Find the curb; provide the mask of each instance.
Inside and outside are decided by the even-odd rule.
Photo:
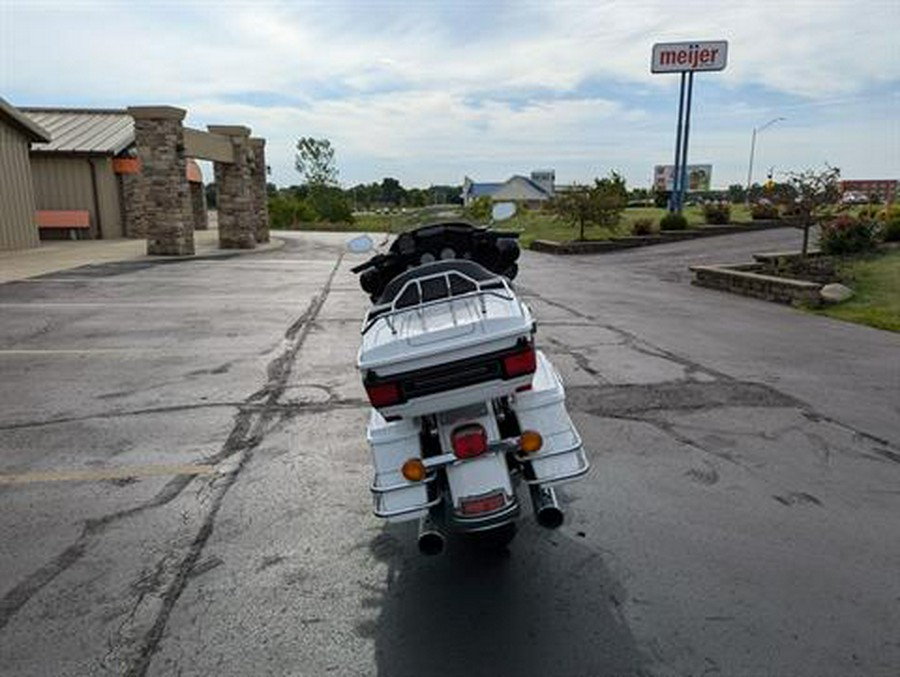
[[[560,255],[595,254],[614,252],[634,248],[738,233],[760,231],[790,226],[780,221],[760,221],[744,225],[705,226],[698,229],[679,231],[670,231],[650,236],[630,236],[608,240],[580,242],[559,242],[547,240],[536,240],[531,243],[530,249],[537,252]]]
[[[129,261],[156,262],[177,262],[190,261],[213,260],[219,258],[231,258],[244,255],[266,253],[282,249],[286,244],[286,240],[273,236],[268,243],[247,249],[217,249],[199,254],[176,256],[154,255],[145,255],[131,259],[125,259]]]
[[[773,276],[759,272],[760,264],[714,264],[689,266],[689,270],[693,273],[692,284],[744,296],[761,299],[767,301],[795,305],[809,305],[815,307],[821,305],[821,291],[823,284],[791,278]]]

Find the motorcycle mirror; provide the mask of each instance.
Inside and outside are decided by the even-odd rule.
[[[347,242],[346,246],[349,251],[353,253],[362,254],[370,252],[374,247],[374,241],[367,235],[362,235]]]
[[[500,221],[507,220],[516,214],[516,204],[512,202],[500,202],[493,205],[492,210],[492,221]]]

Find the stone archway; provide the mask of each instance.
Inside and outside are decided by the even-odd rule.
[[[181,256],[194,254],[194,219],[186,172],[186,158],[213,160],[217,191],[219,218],[219,247],[224,249],[255,248],[257,244],[270,241],[266,189],[265,140],[250,137],[250,129],[243,126],[210,125],[207,132],[183,127],[186,110],[169,106],[146,106],[127,109],[135,122],[135,142],[142,169],[136,178],[135,197],[147,228],[147,254]]]

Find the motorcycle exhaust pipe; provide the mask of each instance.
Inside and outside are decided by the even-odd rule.
[[[438,555],[443,551],[445,543],[445,536],[435,524],[430,515],[427,515],[419,519],[418,540],[418,547],[421,554],[429,556]]]
[[[559,505],[554,489],[551,487],[546,487],[538,485],[530,485],[530,491],[533,508],[538,524],[549,529],[555,529],[561,526],[564,520],[564,514]]]

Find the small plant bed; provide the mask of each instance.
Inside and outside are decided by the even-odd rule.
[[[546,253],[566,255],[574,254],[603,253],[644,246],[661,244],[699,238],[784,227],[780,221],[759,221],[751,223],[720,225],[703,225],[699,223],[692,224],[689,220],[687,230],[659,230],[658,223],[649,234],[631,234],[620,227],[615,233],[602,233],[603,237],[581,241],[532,237],[521,236],[525,244],[532,250]],[[645,231],[642,225],[638,230]]]
[[[817,310],[816,312],[833,318],[900,333],[900,248],[892,246],[875,253],[848,260],[841,265],[838,271],[838,277],[846,285],[852,288],[856,294],[849,300]]]
[[[823,285],[838,281],[837,269],[841,258],[823,254],[821,251],[816,250],[808,253],[805,257],[796,252],[790,252],[760,253],[753,256],[755,262],[754,269],[763,274],[783,278],[802,280]]]
[[[900,333],[900,244],[887,242],[878,247],[869,247],[864,251],[844,256],[828,255],[818,251],[809,252],[806,257],[796,252],[756,254],[753,263],[729,265],[691,266],[696,285],[775,302],[787,303],[833,318]]]

